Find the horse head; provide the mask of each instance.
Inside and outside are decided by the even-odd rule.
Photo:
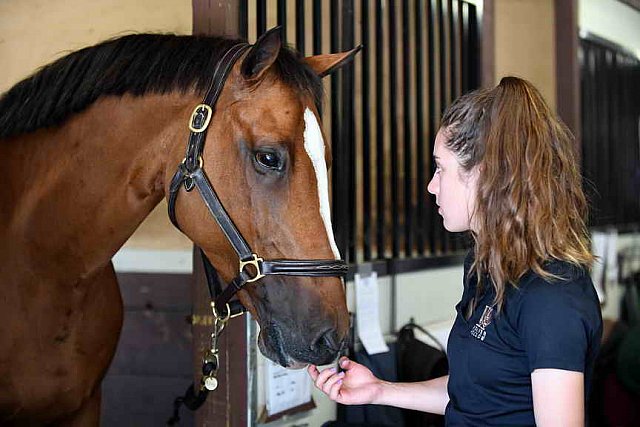
[[[242,54],[228,75],[211,116],[201,160],[201,165],[228,215],[253,251],[265,259],[309,260],[314,259],[339,259],[340,255],[334,240],[330,218],[328,172],[331,162],[331,151],[319,123],[322,88],[321,78],[350,59],[356,51],[310,57],[303,60],[282,45],[278,29],[268,32]],[[344,346],[349,326],[349,320],[342,279],[335,277],[308,277],[271,275],[250,283],[238,292],[238,298],[260,324],[259,347],[264,355],[286,367],[301,367],[308,363],[325,364],[333,360]],[[190,194],[179,197],[175,203],[176,218],[182,231],[201,248],[226,283],[238,275],[238,256],[200,197]],[[184,148],[184,141],[175,146],[177,159]]]

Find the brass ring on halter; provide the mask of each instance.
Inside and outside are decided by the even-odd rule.
[[[221,318],[216,309],[214,301],[210,302],[213,314],[215,320],[218,320],[223,323],[227,322],[231,317],[231,311],[230,307],[228,303],[224,304],[226,305],[226,316]]]
[[[246,261],[240,260],[239,269],[240,273],[242,273],[244,269],[247,265],[252,265],[255,269],[255,276],[245,281],[248,283],[254,282],[265,276],[262,272],[260,265],[264,260],[256,255],[257,254],[252,254],[253,259]]]

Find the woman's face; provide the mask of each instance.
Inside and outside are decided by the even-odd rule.
[[[435,195],[440,214],[443,218],[444,228],[451,232],[461,232],[473,229],[471,220],[475,205],[475,198],[478,174],[476,166],[469,172],[465,172],[459,164],[455,154],[444,145],[447,138],[447,131],[441,128],[437,134],[433,153],[436,166],[436,170],[427,188],[428,192]]]

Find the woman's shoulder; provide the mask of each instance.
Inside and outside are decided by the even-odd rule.
[[[526,307],[543,312],[551,310],[567,309],[585,311],[599,311],[600,307],[598,297],[587,268],[583,266],[578,266],[567,261],[558,260],[554,259],[546,262],[542,265],[543,270],[551,275],[546,276],[530,270],[522,277],[516,287],[510,291],[511,307],[519,310]]]
[[[542,263],[542,269],[547,275],[541,274],[533,270],[529,270],[520,280],[517,287],[523,291],[523,295],[534,295],[540,293],[545,294],[549,293],[554,294],[568,293],[582,291],[586,291],[593,288],[593,284],[589,272],[585,266],[576,265],[568,261],[553,259]]]

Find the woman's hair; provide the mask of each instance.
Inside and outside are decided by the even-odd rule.
[[[570,132],[547,106],[538,90],[526,80],[514,77],[504,77],[494,89],[482,89],[466,94],[454,102],[442,117],[442,126],[447,136],[445,144],[456,156],[463,171],[468,172],[479,166],[475,207],[472,217],[475,258],[468,275],[475,273],[478,279],[478,293],[483,289],[482,277],[489,274],[495,288],[497,309],[502,308],[507,284],[515,285],[529,269],[546,278],[557,278],[543,269],[544,262],[552,259],[565,260],[577,266],[590,266],[593,260],[590,250],[590,239],[585,223],[588,207],[582,188],[581,177],[577,161],[575,141]]]

